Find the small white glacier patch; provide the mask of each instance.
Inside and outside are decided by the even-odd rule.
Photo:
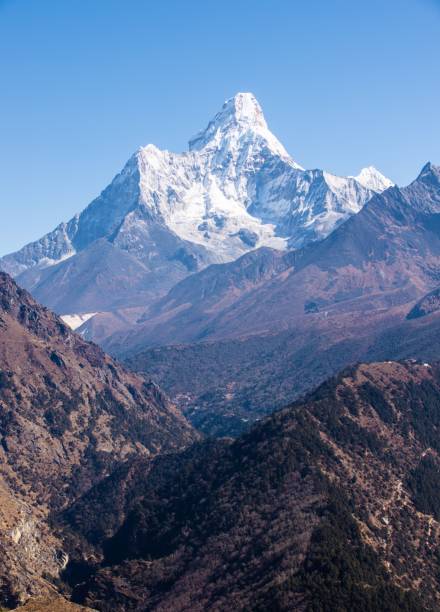
[[[61,318],[72,330],[76,330],[83,324],[97,314],[97,312],[91,312],[93,313],[73,314],[62,315]]]

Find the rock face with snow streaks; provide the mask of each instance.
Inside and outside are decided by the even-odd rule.
[[[106,189],[83,212],[39,240],[0,260],[0,267],[14,276],[40,300],[63,314],[69,314],[140,306],[163,294],[184,277],[211,264],[231,261],[251,250],[264,246],[276,249],[296,248],[324,237],[348,217],[357,212],[372,195],[389,187],[392,183],[373,168],[364,169],[358,177],[337,177],[321,170],[305,170],[291,158],[283,146],[269,130],[260,105],[251,93],[240,93],[227,101],[206,128],[189,141],[189,151],[179,154],[160,150],[152,144],[140,148]]]

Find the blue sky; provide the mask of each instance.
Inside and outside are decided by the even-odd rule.
[[[320,167],[339,174],[355,174],[362,167],[371,163],[402,185],[412,180],[427,159],[440,164],[440,0],[331,0],[221,0],[70,0],[0,0],[0,255],[15,249],[83,209],[106,185],[138,146],[151,142],[174,151],[185,150],[189,137],[203,127],[226,99],[239,91],[252,91],[261,103],[270,127],[298,162],[307,168]]]

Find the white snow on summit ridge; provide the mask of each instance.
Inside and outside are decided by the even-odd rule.
[[[35,243],[28,245],[18,252],[0,259],[0,267],[16,275],[34,267],[41,269],[70,257],[79,257],[81,253],[99,240],[105,240],[138,260],[159,275],[169,261],[178,261],[187,268],[186,273],[215,262],[231,261],[248,251],[261,246],[268,246],[279,249],[300,247],[309,242],[323,238],[348,217],[358,212],[372,195],[385,189],[392,183],[372,167],[362,170],[358,177],[337,177],[321,170],[304,170],[288,153],[276,137],[270,132],[259,103],[251,93],[239,93],[227,101],[205,128],[189,141],[189,151],[181,153],[164,152],[151,144],[138,150],[112,182],[81,214]]]
[[[206,129],[201,131],[189,141],[189,151],[199,151],[203,149],[220,149],[226,137],[229,150],[235,146],[239,146],[246,137],[255,140],[259,138],[264,141],[273,153],[285,158],[296,168],[303,169],[297,163],[292,160],[283,146],[269,130],[260,105],[252,93],[239,93],[225,102],[221,110],[208,125]]]
[[[377,192],[381,192],[390,187],[394,186],[394,183],[377,170],[374,166],[369,166],[362,169],[360,173],[356,176],[352,177],[359,183],[365,187],[373,190]]]
[[[210,252],[214,261],[231,261],[252,248],[267,246],[280,249],[301,246],[308,241],[324,237],[349,215],[356,213],[375,192],[385,188],[377,178],[373,187],[373,173],[369,177],[361,176],[365,184],[352,177],[337,177],[321,171],[306,171],[290,157],[285,148],[269,130],[260,105],[251,93],[240,93],[227,101],[206,128],[190,140],[188,152],[179,154],[162,151],[153,145],[141,148],[136,156],[140,177],[140,198],[144,207],[163,221],[168,228],[183,240],[202,246]],[[132,217],[122,231],[131,229],[136,221]],[[376,170],[377,176],[386,181]]]
[[[242,93],[225,102],[222,109],[202,132],[189,141],[189,152],[178,154],[162,151],[152,144],[140,149],[137,155],[137,162],[140,174],[140,187],[142,204],[160,217],[169,228],[182,239],[204,246],[213,253],[216,261],[230,261],[257,245],[283,249],[287,244],[287,236],[276,236],[276,223],[263,222],[258,216],[249,212],[256,187],[254,183],[263,165],[272,159],[282,160],[288,169],[301,170],[300,166],[290,158],[283,146],[269,131],[260,106],[252,94]]]

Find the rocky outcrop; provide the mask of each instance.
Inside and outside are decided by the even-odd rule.
[[[415,319],[429,315],[440,310],[440,288],[438,288],[431,292],[430,292],[420,300],[418,301],[416,305],[412,307],[407,316],[407,320]]]

